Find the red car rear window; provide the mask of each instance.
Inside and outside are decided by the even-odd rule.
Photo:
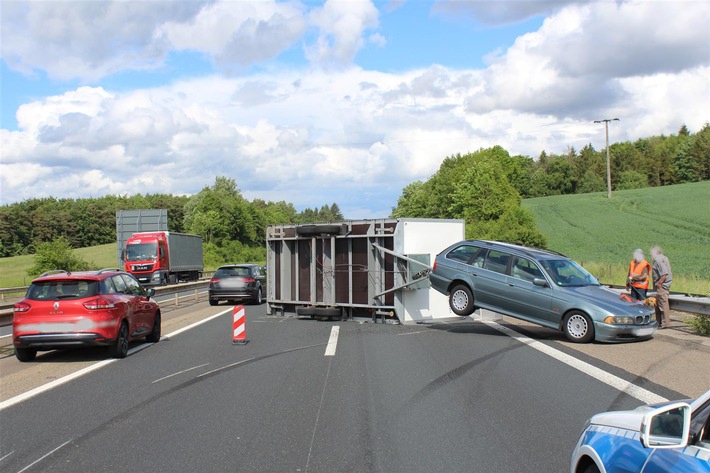
[[[51,280],[49,281],[40,281],[32,283],[27,292],[26,298],[32,300],[64,300],[81,299],[98,295],[99,282],[95,280]]]

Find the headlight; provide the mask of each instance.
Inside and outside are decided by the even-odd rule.
[[[608,324],[627,325],[632,325],[636,322],[633,317],[625,316],[609,316],[604,319],[604,322]]]

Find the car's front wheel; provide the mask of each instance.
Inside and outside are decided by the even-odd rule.
[[[27,362],[31,361],[35,359],[37,354],[37,350],[29,348],[15,348],[15,354],[17,359],[21,362]]]
[[[594,339],[594,327],[593,323],[587,314],[577,311],[572,311],[565,318],[563,326],[564,334],[569,341],[576,343],[587,343]]]
[[[463,284],[459,284],[450,290],[449,301],[451,310],[456,314],[462,316],[470,316],[474,311],[474,300],[473,295],[469,287]]]

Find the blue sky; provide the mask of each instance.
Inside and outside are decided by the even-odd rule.
[[[386,217],[404,185],[431,175],[447,155],[500,144],[511,152],[536,156],[543,150],[557,152],[591,143],[602,149],[604,130],[590,122],[611,115],[623,118],[612,130],[613,141],[676,131],[685,122],[693,131],[709,120],[710,100],[710,1],[484,1],[457,0],[372,2],[364,0],[312,2],[262,0],[49,2],[3,0],[1,18],[0,192],[3,204],[35,196],[76,197],[153,192],[193,194],[220,175],[234,177],[246,197],[293,201],[298,208],[337,201],[348,218]]]

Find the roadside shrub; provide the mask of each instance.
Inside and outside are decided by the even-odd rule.
[[[710,315],[697,314],[693,317],[686,320],[684,322],[702,335],[710,336]]]
[[[92,265],[80,257],[75,254],[67,239],[63,237],[59,237],[49,242],[39,243],[36,247],[33,266],[27,272],[29,276],[35,277],[47,271],[62,269],[68,271],[81,271],[90,269]]]

